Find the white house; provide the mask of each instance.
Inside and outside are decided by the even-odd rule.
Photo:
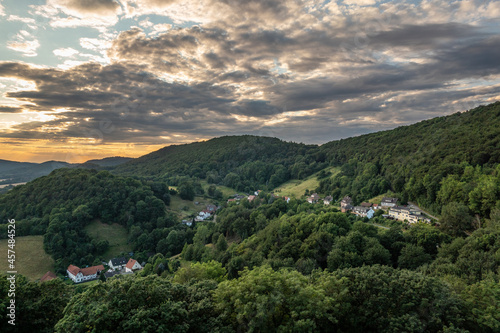
[[[207,219],[213,214],[208,210],[204,210],[200,212],[199,212],[198,216],[195,219],[195,221],[202,221]]]
[[[333,201],[333,197],[332,196],[328,196],[324,198],[324,205],[331,205],[329,204]]]
[[[191,225],[192,227],[192,220],[182,220],[182,224],[186,224],[185,225],[190,227]]]
[[[93,280],[97,278],[100,273],[104,270],[104,266],[103,265],[93,266],[85,268],[82,269],[78,267],[73,265],[69,265],[67,269],[68,277],[74,281],[76,283],[78,283]]]
[[[125,258],[123,257],[119,257],[121,258],[114,258],[109,261],[108,264],[109,267],[114,270],[120,270],[124,268],[127,262]]]
[[[126,272],[132,272],[135,270],[143,269],[142,268],[142,266],[135,260],[133,259],[131,257],[125,267]]]

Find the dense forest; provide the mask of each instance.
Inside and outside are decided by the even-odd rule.
[[[138,332],[333,332],[497,332],[500,328],[500,287],[499,283],[500,214],[466,237],[454,237],[426,224],[420,224],[407,228],[401,224],[385,229],[323,205],[312,205],[302,201],[286,202],[279,198],[267,204],[268,198],[261,196],[257,203],[234,205],[222,210],[223,223],[200,222],[194,229],[193,243],[185,246],[180,259],[159,253],[149,258],[143,270],[132,276],[117,276],[88,287],[70,286],[59,280],[42,283],[19,279],[17,292],[19,332],[31,332],[35,324],[38,332]],[[262,222],[240,242],[237,235],[246,220]],[[6,309],[8,280],[0,277],[0,308]],[[4,324],[1,332],[11,332],[12,328]],[[50,301],[50,311],[46,312]]]
[[[56,261],[57,272],[61,278],[68,264],[87,265],[100,263],[108,244],[93,240],[85,233],[85,226],[96,220],[106,223],[118,223],[126,228],[136,258],[147,263],[143,269],[131,276],[104,277],[94,285],[72,285],[60,279],[42,283],[18,277],[16,295],[18,324],[15,328],[1,321],[0,332],[385,332],[500,332],[500,199],[499,132],[500,102],[467,112],[433,119],[409,126],[334,142],[318,147],[249,136],[220,138],[193,144],[168,147],[107,171],[63,168],[0,195],[0,235],[7,236],[6,219],[16,219],[16,235],[44,235],[44,248]],[[439,224],[409,224],[385,219],[380,209],[371,220],[340,212],[334,205],[310,204],[303,198],[283,199],[272,194],[271,189],[289,179],[300,179],[318,171],[320,182],[318,192],[338,199],[349,193],[357,203],[392,190],[403,202],[412,200],[440,215]],[[225,185],[239,191],[264,189],[256,198],[222,205],[214,222],[197,222],[188,227],[167,209],[174,194],[188,200],[204,192],[201,181],[211,184],[208,190],[210,198],[226,199],[215,185]],[[9,280],[0,275],[0,313],[7,311]],[[333,166],[340,167],[340,173],[330,177],[324,169]]]
[[[319,149],[327,158],[328,164],[341,166],[341,172],[332,179],[327,179],[321,183],[319,190],[324,193],[331,193],[335,198],[348,194],[358,201],[370,198],[391,189],[398,194],[403,201],[412,200],[438,214],[444,205],[451,202],[459,202],[469,207],[472,213],[487,217],[495,206],[500,207],[500,137],[499,133],[500,119],[500,101],[486,106],[481,106],[469,111],[423,121],[413,125],[401,127],[395,129],[332,142],[322,145]]]
[[[203,179],[212,184],[221,184],[242,191],[250,192],[262,187],[273,188],[292,178],[301,179],[325,167],[325,156],[317,151],[317,146],[285,142],[275,138],[259,137],[246,135],[244,136],[231,136],[212,139],[205,142],[199,142],[183,145],[177,145],[169,146],[116,167],[113,172],[121,175],[138,176],[143,178],[166,181],[171,185],[180,185],[175,176],[188,176],[194,178]]]

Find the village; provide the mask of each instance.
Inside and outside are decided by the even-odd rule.
[[[380,204],[367,202],[363,202],[356,206],[353,205],[352,197],[346,196],[340,202],[340,206],[341,212],[349,212],[358,216],[370,219],[374,217],[377,210],[382,210],[388,214],[381,214],[385,218],[391,219],[412,224],[420,222],[430,223],[431,219],[424,214],[420,208],[414,205],[398,205],[398,199],[393,197],[383,197]],[[334,201],[332,196],[327,196],[322,199],[316,192],[306,198],[307,202],[311,204],[315,204],[323,202],[324,205],[331,205]],[[259,190],[250,195],[246,196],[240,194],[236,194],[231,198],[227,200],[227,204],[236,203],[245,198],[251,203],[263,191]],[[195,220],[200,221],[208,219],[218,208],[209,210],[207,205],[207,209],[199,213],[199,215]],[[284,196],[280,197],[288,203],[291,197]],[[273,193],[270,195],[275,198],[281,198]]]
[[[430,223],[432,221],[416,206],[412,205],[398,206],[398,199],[393,197],[383,197],[380,204],[367,202],[363,202],[356,206],[353,205],[353,199],[346,195],[340,202],[340,210],[344,213],[350,213],[362,217],[372,219],[377,211],[382,210],[384,213],[382,217],[412,224],[420,222]],[[98,279],[102,273],[106,279],[118,275],[128,275],[142,269],[145,263],[141,264],[131,258],[127,260],[125,257],[121,257],[111,259],[106,263],[100,265],[82,268],[70,264],[67,269],[67,276],[75,283],[81,283]],[[193,222],[214,221],[216,211],[222,207],[212,204],[208,204],[205,208],[197,214],[194,218],[182,220],[182,223],[188,226],[192,226]],[[254,201],[262,191],[259,190],[250,195],[235,194],[227,200],[227,204],[238,204],[242,199],[246,199],[250,202]],[[316,192],[306,198],[306,201],[311,204],[316,204],[331,205],[334,201],[332,196],[328,196],[321,198]],[[43,282],[56,278],[55,274],[51,272],[47,272],[40,280]],[[271,192],[272,198],[281,198],[288,203],[292,198],[285,196],[280,197]],[[108,266],[107,271],[104,264]]]

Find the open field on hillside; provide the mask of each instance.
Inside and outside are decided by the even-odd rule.
[[[86,225],[85,230],[91,238],[99,240],[106,240],[109,242],[109,246],[108,250],[104,253],[103,257],[106,259],[110,259],[118,255],[123,252],[128,252],[132,251],[132,246],[127,243],[127,232],[126,228],[116,223],[112,224],[107,224],[103,223],[98,220],[95,220],[87,226]]]
[[[54,271],[54,259],[44,251],[43,244],[43,236],[21,236],[15,238],[16,241],[14,250],[15,252],[15,271],[27,277],[31,280],[35,280],[40,278],[49,270]],[[6,239],[0,239],[0,251],[5,257],[0,260],[0,272],[3,273],[13,269],[9,269],[7,260],[8,240]]]
[[[198,196],[195,197],[193,201],[185,200],[181,199],[178,194],[171,197],[170,205],[168,207],[169,210],[173,211],[179,215],[179,217],[184,218],[197,213],[205,209],[207,204],[212,204],[211,200]],[[194,204],[198,201],[198,205]]]
[[[382,199],[385,197],[393,197],[394,195],[394,194],[390,192],[386,192],[388,193],[382,194],[380,195],[370,199],[368,202],[376,204],[380,204]]]
[[[216,188],[222,192],[224,197],[227,197],[239,192],[232,188],[231,188],[221,185],[216,185]],[[208,187],[211,186],[205,180],[201,180],[200,182],[202,186],[206,193],[208,191]]]
[[[318,172],[302,180],[293,179],[286,182],[281,185],[274,190],[275,193],[284,196],[299,198],[303,196],[306,189],[313,190],[319,186],[319,181],[317,177]],[[340,170],[334,167],[329,167],[323,170],[333,173],[330,177],[335,176]]]

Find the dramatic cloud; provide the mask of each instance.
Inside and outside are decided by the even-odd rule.
[[[81,17],[90,15],[105,16],[116,15],[120,7],[119,3],[113,0],[49,0],[47,4],[62,8],[64,12],[68,13],[68,14]]]
[[[251,134],[275,136],[288,140],[317,143],[394,127],[445,114],[469,109],[476,105],[500,99],[500,41],[498,15],[500,8],[498,2],[466,1],[422,1],[418,6],[411,2],[344,1],[340,2],[307,0],[291,1],[198,0],[178,1],[145,0],[99,1],[53,0],[42,6],[33,7],[38,16],[49,17],[52,28],[86,26],[99,29],[95,35],[75,35],[76,44],[52,47],[52,54],[61,62],[56,66],[44,66],[12,61],[0,63],[0,76],[32,83],[22,89],[2,87],[4,106],[0,106],[0,114],[20,118],[0,134],[6,141],[41,140],[64,148],[85,147],[85,151],[124,149],[133,144],[138,154],[163,145],[232,134]],[[35,36],[20,33],[11,41],[10,48],[34,56],[39,46]]]

